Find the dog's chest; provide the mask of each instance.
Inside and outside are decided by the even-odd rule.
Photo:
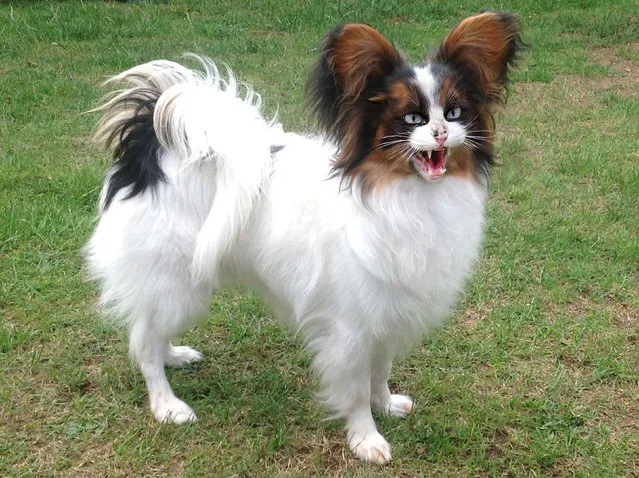
[[[406,294],[418,300],[429,300],[451,296],[452,301],[466,279],[478,254],[482,235],[485,193],[484,187],[471,181],[447,177],[439,183],[424,186],[419,179],[410,178],[392,189],[377,200],[371,211],[361,211],[348,229],[348,241],[360,264],[373,276],[387,286],[390,294]]]

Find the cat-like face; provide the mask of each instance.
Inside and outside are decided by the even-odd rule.
[[[423,65],[408,65],[400,52],[371,27],[361,24],[350,24],[338,27],[327,35],[321,47],[322,54],[308,83],[313,105],[324,128],[337,139],[341,150],[333,168],[345,178],[359,180],[365,192],[398,178],[415,174],[429,182],[441,180],[446,174],[477,178],[479,173],[486,173],[492,162],[492,141],[494,130],[493,110],[503,99],[509,68],[521,43],[519,21],[512,15],[497,13],[483,13],[464,20],[446,38],[438,50]]]
[[[388,168],[395,171],[410,169],[427,181],[439,181],[447,171],[449,160],[454,163],[458,156],[454,154],[455,149],[465,147],[471,149],[473,138],[472,130],[478,115],[455,81],[453,72],[443,65],[429,64],[424,66],[410,68],[407,75],[390,85],[384,120],[379,123],[375,149],[384,151],[387,161],[392,161]],[[461,168],[453,168],[453,173]]]

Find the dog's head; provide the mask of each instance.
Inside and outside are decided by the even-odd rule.
[[[415,174],[427,181],[437,181],[446,175],[458,175],[479,178],[486,173],[493,162],[494,108],[504,101],[509,70],[521,45],[521,30],[519,21],[511,14],[486,12],[463,20],[422,64],[409,64],[403,54],[372,27],[364,24],[348,24],[337,27],[327,34],[321,45],[319,58],[306,86],[310,102],[317,114],[320,124],[339,144],[339,152],[333,170],[350,184],[355,178],[359,181],[364,194],[395,179]]]

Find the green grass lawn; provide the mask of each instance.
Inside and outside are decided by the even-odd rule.
[[[639,20],[636,0],[370,1],[153,1],[130,3],[99,1],[4,1],[0,1],[0,470],[2,476],[512,476],[639,476],[639,94]],[[223,60],[263,95],[268,114],[278,110],[287,129],[307,130],[313,122],[301,106],[304,80],[322,34],[341,22],[365,21],[405,48],[411,60],[418,61],[462,18],[487,7],[519,13],[530,47],[514,77],[509,103],[499,118],[498,155],[501,166],[494,171],[484,251],[475,278],[449,324],[397,363],[393,386],[414,396],[418,406],[407,420],[378,419],[381,431],[393,445],[394,462],[382,468],[358,463],[345,446],[340,422],[319,421],[326,416],[314,400],[307,358],[289,332],[281,331],[259,299],[241,291],[228,291],[216,297],[209,318],[182,339],[205,354],[203,362],[168,373],[176,394],[194,407],[200,421],[186,427],[160,426],[152,420],[141,375],[129,362],[125,333],[102,323],[94,312],[95,290],[84,281],[79,251],[92,229],[98,191],[110,157],[89,143],[97,117],[81,113],[99,104],[101,80],[133,65],[157,58],[177,59],[187,50]]]

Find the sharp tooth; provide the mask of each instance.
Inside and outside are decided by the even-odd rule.
[[[432,151],[428,150],[430,151],[427,151],[427,154],[429,161],[431,158]]]

